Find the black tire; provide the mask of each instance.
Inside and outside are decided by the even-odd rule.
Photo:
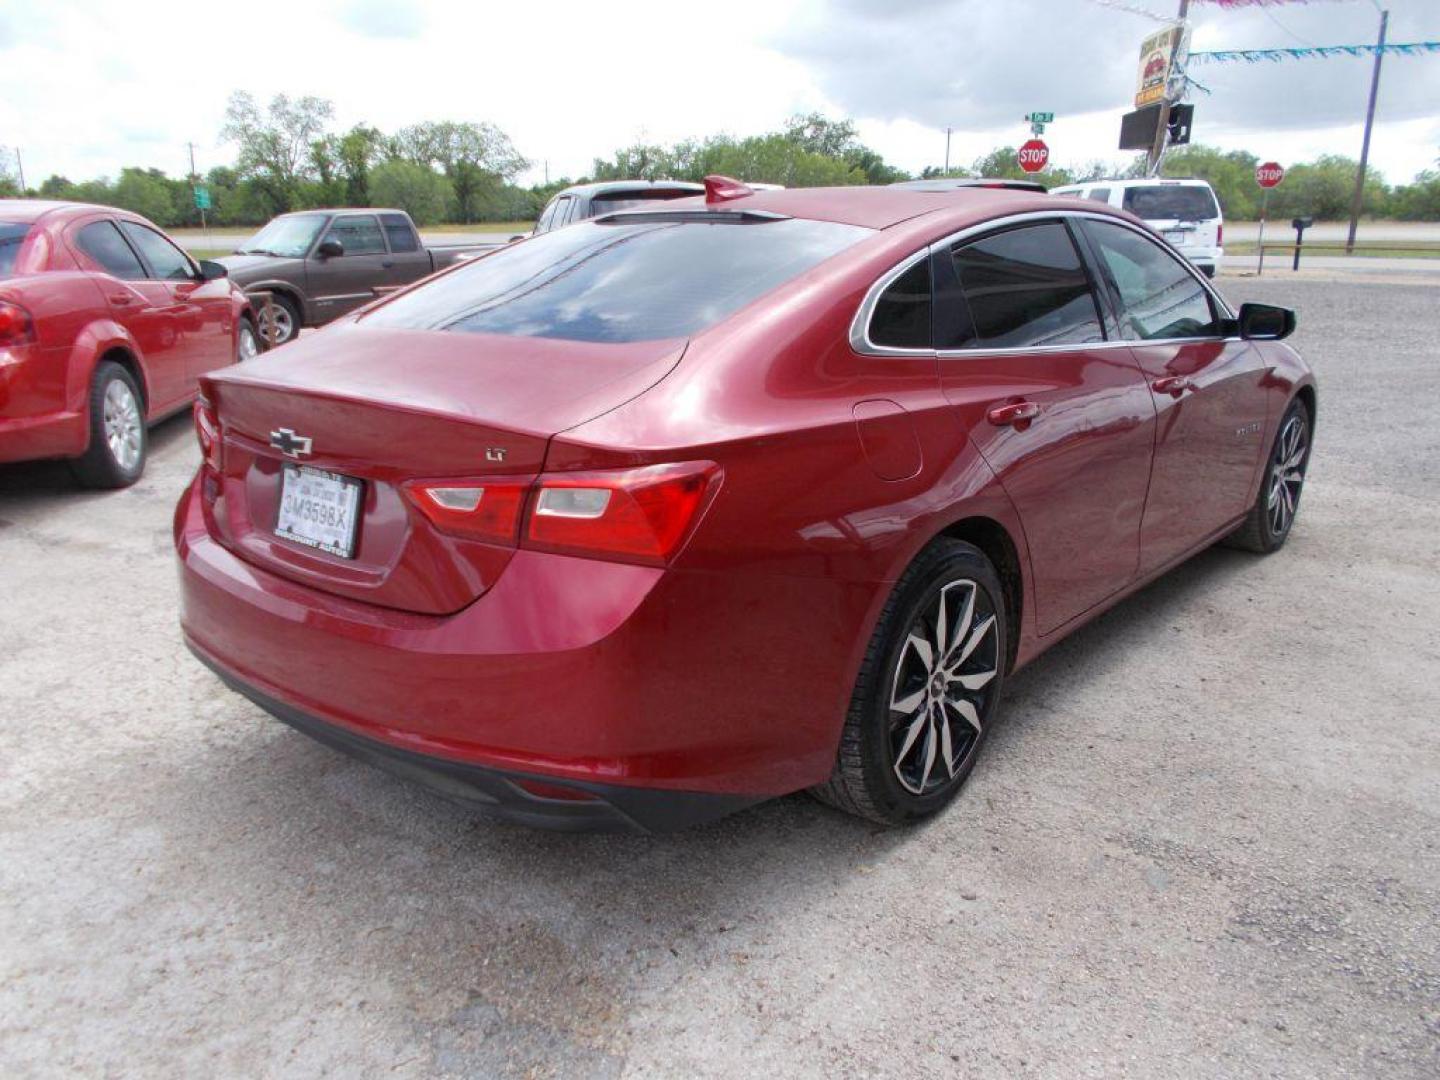
[[[267,348],[273,348],[287,343],[297,337],[302,327],[301,316],[298,305],[290,297],[277,293],[272,296],[272,303],[277,310],[275,321],[283,331],[287,326],[290,330],[285,336],[277,339],[273,336],[265,318],[263,305],[261,309],[260,325],[264,328]]]
[[[266,340],[259,334],[255,320],[249,314],[241,316],[237,327],[236,340],[236,353],[235,362],[241,363],[258,355],[266,350]],[[247,334],[250,345],[247,349]]]
[[[968,777],[983,744],[1003,686],[1008,650],[1008,621],[1001,581],[992,564],[978,548],[961,541],[941,538],[923,550],[898,581],[881,614],[858,674],[831,778],[810,791],[816,798],[840,809],[888,825],[912,824],[936,814],[953,800]],[[979,640],[967,658],[950,663],[955,679],[945,686],[945,698],[936,698],[936,675],[910,637],[916,628],[929,636],[924,643],[934,657],[940,609],[947,613],[946,656],[959,657],[972,635]],[[926,695],[916,711],[891,708],[897,702],[907,705],[915,699],[917,684]],[[956,710],[950,695],[969,703],[970,719]],[[959,686],[961,678],[980,683],[973,691]]]
[[[145,424],[143,399],[134,378],[126,368],[114,361],[101,361],[93,373],[88,403],[89,421],[89,441],[86,453],[71,463],[72,472],[83,486],[102,489],[122,488],[134,484],[143,473],[148,452],[148,432]],[[127,400],[134,407],[133,415],[122,420],[119,407]],[[112,446],[112,431],[118,438],[119,450]],[[112,408],[107,415],[107,400]]]
[[[1204,276],[1211,279],[1215,278],[1217,270],[1216,266],[1210,265],[1200,266],[1199,268]]]
[[[1298,510],[1312,445],[1312,419],[1305,403],[1297,398],[1291,402],[1282,419],[1268,457],[1255,503],[1241,526],[1222,541],[1227,546],[1266,555],[1282,547],[1290,534]],[[1287,443],[1297,421],[1301,443],[1297,458],[1295,450],[1286,454]],[[1274,498],[1283,502],[1288,498],[1288,510],[1277,514]],[[1277,471],[1282,471],[1283,493],[1277,485]]]

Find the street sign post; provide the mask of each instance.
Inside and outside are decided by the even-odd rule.
[[[1265,227],[1267,216],[1269,191],[1280,184],[1286,172],[1281,165],[1273,161],[1257,165],[1255,169],[1255,177],[1257,184],[1262,190],[1262,205],[1259,226],[1257,276],[1263,273],[1264,246],[1263,246]]]
[[[212,205],[210,194],[208,187],[204,185],[195,185],[193,193],[195,207],[202,211],[210,209]]]
[[[1017,156],[1020,167],[1027,173],[1036,173],[1044,168],[1048,160],[1049,150],[1047,145],[1039,139],[1030,139],[1019,148]]]

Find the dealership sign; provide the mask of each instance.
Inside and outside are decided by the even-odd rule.
[[[1281,165],[1275,162],[1269,162],[1255,166],[1255,178],[1258,185],[1264,189],[1274,188],[1280,184],[1284,177],[1285,171]]]
[[[1017,156],[1020,167],[1027,173],[1035,173],[1044,168],[1048,159],[1049,150],[1047,145],[1039,139],[1031,139],[1024,143],[1019,149]]]
[[[1167,98],[1172,74],[1178,72],[1188,48],[1188,30],[1183,23],[1176,23],[1145,38],[1141,45],[1137,86],[1134,102],[1137,109]]]

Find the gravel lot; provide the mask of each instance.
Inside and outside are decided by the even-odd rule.
[[[1293,304],[1301,313],[1297,340],[1323,380],[1313,477],[1290,546],[1270,559],[1212,549],[1057,647],[1008,685],[1002,724],[955,809],[925,829],[881,832],[796,796],[672,838],[560,836],[477,822],[452,805],[310,742],[225,690],[180,645],[168,520],[197,456],[187,417],[163,425],[145,481],[121,494],[79,493],[56,465],[0,471],[0,1074],[486,1076],[844,1075],[1426,1077],[1440,1075],[1440,607],[1440,287],[1286,279],[1225,280],[1231,295]]]

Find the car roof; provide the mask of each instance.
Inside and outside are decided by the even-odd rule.
[[[32,199],[0,199],[0,220],[23,223],[36,223],[42,218],[54,217],[62,219],[75,217],[96,212],[102,212],[124,220],[148,223],[148,219],[136,213],[117,207],[80,202]]]
[[[1019,212],[1057,210],[1057,200],[1049,194],[1022,190],[968,186],[928,190],[891,186],[847,186],[842,187],[765,190],[711,204],[700,198],[677,199],[665,204],[667,210],[704,209],[751,210],[794,217],[856,225],[874,229],[885,229],[927,214],[946,213],[958,226]]]
[[[1126,188],[1156,186],[1201,186],[1209,188],[1211,186],[1206,180],[1196,177],[1151,177],[1147,178],[1130,178],[1126,179],[1106,178],[1081,182],[1064,186],[1063,190],[1102,185],[1108,187]]]
[[[297,216],[305,214],[330,214],[353,213],[376,214],[403,214],[407,212],[402,209],[391,207],[319,207],[287,212],[275,217]]]
[[[618,180],[575,185],[566,188],[557,194],[588,196],[604,195],[629,192],[656,190],[680,190],[702,192],[705,187],[701,184],[687,181],[665,180]]]

